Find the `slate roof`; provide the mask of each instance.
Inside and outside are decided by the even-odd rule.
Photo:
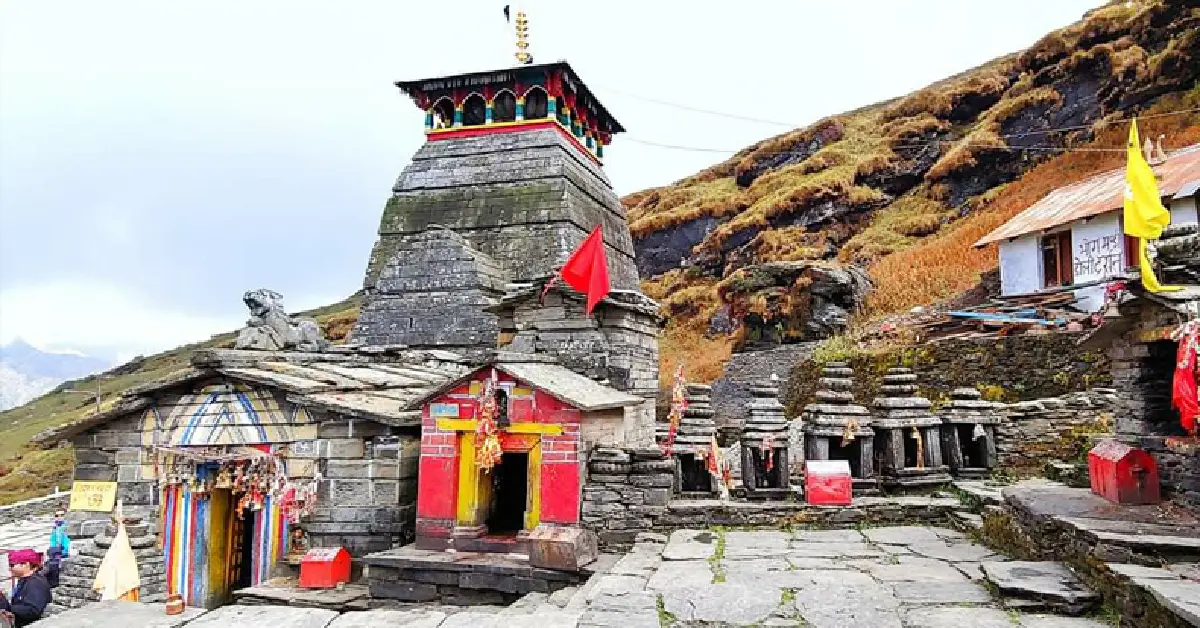
[[[1122,167],[1089,178],[1077,183],[1056,189],[999,227],[977,241],[973,246],[980,247],[988,244],[1050,229],[1082,219],[1118,210],[1123,206],[1126,168]],[[1163,198],[1182,198],[1188,196],[1188,190],[1195,194],[1197,180],[1200,176],[1200,144],[1195,144],[1169,154],[1164,162],[1152,167],[1159,180],[1159,191]]]
[[[559,364],[542,361],[495,361],[428,391],[408,402],[406,408],[418,412],[421,406],[469,380],[480,370],[493,368],[548,394],[555,398],[583,411],[594,411],[640,405],[645,399],[607,386],[574,372]]]
[[[410,401],[468,372],[469,366],[456,354],[445,351],[373,351],[374,355],[352,349],[336,349],[327,353],[271,352],[263,351],[202,350],[193,357],[193,366],[150,383],[126,391],[110,409],[38,435],[35,442],[50,443],[65,439],[134,411],[151,406],[155,393],[218,376],[285,391],[288,400],[298,405],[323,409],[339,414],[398,426],[419,424],[420,413],[404,409]]]

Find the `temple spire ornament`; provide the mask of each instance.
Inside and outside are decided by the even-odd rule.
[[[517,40],[516,44],[517,48],[515,57],[519,64],[524,65],[529,65],[533,63],[533,57],[528,51],[529,46],[528,39],[528,20],[525,12],[518,9],[515,16],[515,28]],[[504,11],[507,20],[510,14],[510,5],[506,5]]]

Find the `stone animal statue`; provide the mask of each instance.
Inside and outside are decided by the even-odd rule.
[[[314,319],[292,317],[285,312],[280,294],[266,288],[245,292],[243,299],[251,314],[246,327],[239,332],[235,342],[235,349],[243,349],[277,351],[281,350],[320,351],[326,348],[329,343],[323,337],[319,326]]]

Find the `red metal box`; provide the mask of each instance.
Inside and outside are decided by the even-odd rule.
[[[1153,457],[1144,450],[1135,448],[1115,440],[1106,440],[1097,444],[1088,454],[1088,468],[1092,491],[1114,503],[1125,504],[1157,504],[1160,500],[1160,486],[1156,463]]]
[[[833,460],[829,461],[805,461],[805,494],[807,503],[815,505],[850,505],[852,497],[852,479],[848,461],[842,460]]]
[[[351,576],[351,558],[348,552],[343,548],[315,548],[308,551],[301,560],[299,582],[301,588],[336,588],[338,584],[349,583]]]

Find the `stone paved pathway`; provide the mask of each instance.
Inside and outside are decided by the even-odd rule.
[[[553,595],[531,594],[509,607],[430,608],[342,613],[289,607],[225,607],[173,625],[201,628],[362,628],[382,625],[415,628],[498,628],[517,625],[539,628],[661,628],[665,626],[805,626],[816,628],[1100,628],[1107,625],[1094,619],[1019,613],[1002,608],[982,584],[981,562],[1003,560],[953,530],[921,527],[894,527],[857,530],[795,531],[678,531],[667,537],[647,534],[605,574],[597,575],[580,588],[561,591]],[[39,623],[39,628],[75,626],[129,625],[120,606],[110,606],[104,616],[96,607],[81,609],[91,623],[71,623],[73,611]]]

